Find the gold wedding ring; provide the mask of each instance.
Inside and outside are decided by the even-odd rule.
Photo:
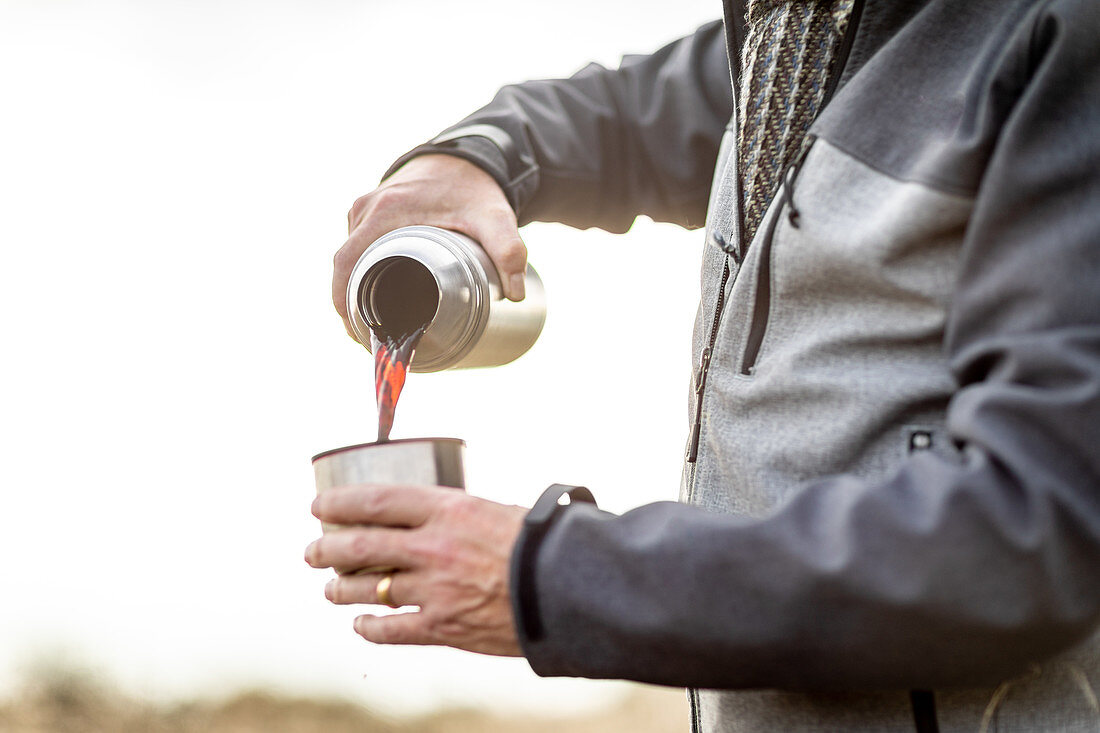
[[[385,605],[391,608],[398,608],[401,606],[394,602],[390,594],[393,577],[393,573],[388,573],[381,578],[376,587],[376,596],[378,603]]]

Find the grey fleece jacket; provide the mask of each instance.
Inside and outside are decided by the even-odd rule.
[[[774,200],[752,242],[740,238],[730,59],[737,60],[744,8],[727,2],[725,24],[714,23],[648,57],[627,57],[617,71],[591,66],[567,80],[532,82],[503,89],[492,103],[410,156],[434,149],[472,159],[497,177],[524,221],[545,220],[624,231],[638,214],[707,229],[688,416],[693,429],[679,503],[659,503],[617,517],[579,502],[532,523],[515,550],[513,584],[524,652],[538,674],[620,678],[691,687],[693,728],[708,731],[1096,731],[1100,725],[1100,637],[1094,636],[1100,614],[1100,5],[1093,0],[856,0],[836,91],[811,129],[815,143]]]

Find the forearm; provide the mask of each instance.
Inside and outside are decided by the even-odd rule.
[[[841,476],[806,487],[792,503],[766,521],[753,521],[675,504],[656,504],[616,517],[580,507],[569,508],[546,536],[527,571],[535,574],[539,597],[526,612],[537,614],[544,633],[540,640],[521,639],[526,656],[539,674],[635,679],[655,683],[716,688],[772,687],[790,689],[931,688],[992,682],[1011,676],[1082,638],[1095,624],[1100,608],[1100,512],[1086,489],[1097,477],[1080,475],[1069,485],[1049,475],[1024,484],[988,455],[972,450],[959,465],[929,453],[916,457],[888,482],[874,483]]]

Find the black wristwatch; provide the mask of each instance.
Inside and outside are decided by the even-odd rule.
[[[543,628],[537,609],[537,590],[535,580],[535,559],[542,541],[556,519],[574,503],[596,504],[594,497],[586,487],[557,484],[553,484],[545,490],[526,516],[512,556],[510,572],[513,590],[513,605],[515,620],[520,637],[534,642],[543,636]]]

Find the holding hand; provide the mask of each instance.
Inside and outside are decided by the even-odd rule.
[[[524,298],[524,276],[527,253],[518,231],[517,218],[500,186],[487,172],[464,159],[444,154],[428,154],[411,159],[373,191],[357,199],[348,214],[349,238],[334,257],[333,302],[353,338],[345,302],[347,285],[355,263],[368,246],[384,234],[404,226],[430,225],[463,233],[480,243],[498,270],[505,296],[514,302]]]
[[[475,652],[508,656],[521,656],[512,616],[508,579],[510,556],[526,512],[522,507],[497,504],[445,487],[387,486],[358,485],[327,490],[313,501],[313,514],[326,523],[353,525],[328,533],[307,547],[305,559],[312,567],[394,567],[393,573],[342,575],[327,583],[325,597],[337,604],[371,603],[395,606],[418,605],[419,611],[383,616],[362,615],[355,620],[355,631],[369,641],[387,644],[444,645]]]

